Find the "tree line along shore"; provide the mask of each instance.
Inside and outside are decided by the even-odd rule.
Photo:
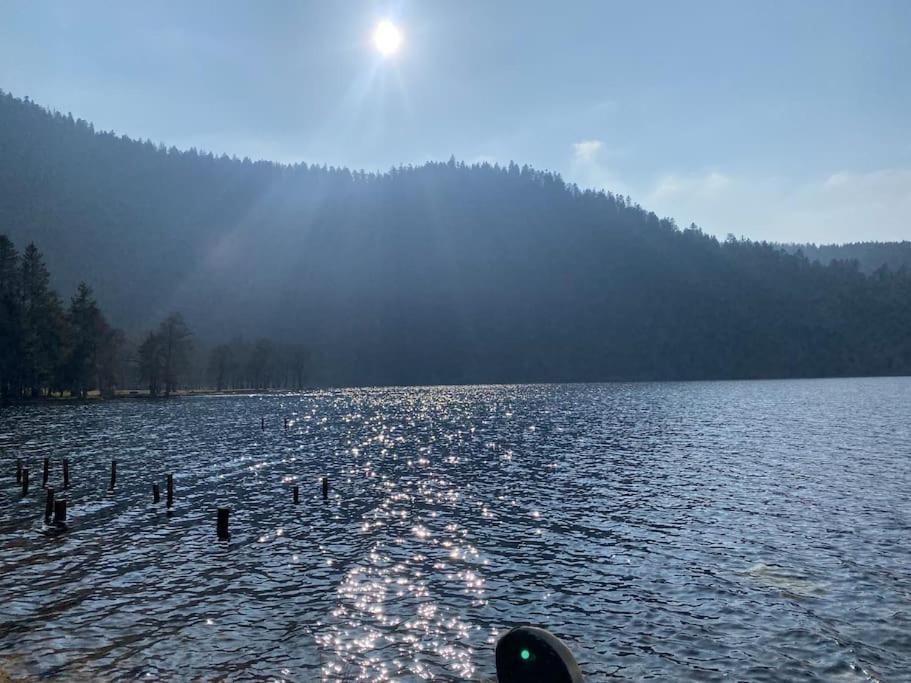
[[[134,344],[123,331],[111,325],[101,310],[90,287],[82,281],[67,306],[51,285],[51,275],[37,246],[30,242],[21,255],[8,237],[0,233],[0,401],[5,403],[70,399],[162,397],[211,393],[303,389],[306,385],[310,353],[301,345],[279,345],[263,337],[250,345],[239,339],[210,348],[206,354],[206,365],[201,364],[190,329],[180,313],[172,313]]]

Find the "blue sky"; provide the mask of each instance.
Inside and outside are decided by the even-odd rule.
[[[730,232],[758,239],[827,242],[911,238],[911,3],[903,0],[714,2],[553,2],[492,0],[355,2],[43,2],[0,0],[0,88],[131,136],[243,156],[374,169],[446,158],[524,163],[559,172],[570,181],[627,194],[647,208],[722,236]],[[395,21],[405,34],[401,52],[383,60],[370,43],[371,30],[383,17]]]

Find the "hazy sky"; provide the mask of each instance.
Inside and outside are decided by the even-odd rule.
[[[510,161],[557,171],[570,181],[627,194],[646,208],[721,235],[730,232],[759,239],[828,242],[911,237],[911,0],[648,2],[494,0],[355,2],[227,2],[50,2],[0,0],[0,88],[132,136],[242,156],[376,169],[434,159]],[[384,60],[371,45],[371,30],[382,17],[397,22],[405,36],[397,56]]]

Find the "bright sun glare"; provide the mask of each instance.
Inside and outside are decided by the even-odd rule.
[[[373,41],[376,48],[384,57],[389,57],[397,53],[401,45],[403,37],[399,28],[387,19],[379,23],[375,29],[373,35]]]

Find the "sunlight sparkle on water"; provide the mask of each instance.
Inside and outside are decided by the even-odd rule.
[[[209,510],[222,498],[234,506],[233,547],[210,547],[214,520],[200,514],[199,526],[170,524],[169,538],[191,562],[163,564],[145,550],[161,529],[95,500],[90,477],[74,514],[81,528],[59,545],[31,532],[37,516],[18,505],[0,505],[0,524],[12,530],[0,554],[17,562],[16,575],[0,572],[0,594],[15,594],[21,584],[33,587],[16,599],[23,618],[44,626],[0,640],[0,658],[19,675],[12,650],[46,651],[48,628],[69,639],[48,666],[77,666],[91,681],[125,677],[155,656],[155,679],[254,678],[338,681],[493,680],[495,639],[512,620],[531,616],[549,625],[572,621],[572,649],[582,655],[591,681],[607,670],[641,679],[631,659],[599,646],[606,628],[620,633],[631,618],[642,622],[644,634],[627,633],[632,648],[653,647],[652,634],[673,623],[662,644],[682,656],[679,663],[649,657],[657,678],[676,681],[683,666],[702,672],[707,656],[719,657],[735,679],[763,670],[771,653],[778,661],[829,662],[831,624],[850,623],[868,634],[883,633],[875,663],[890,681],[904,675],[908,656],[888,639],[905,596],[895,578],[909,562],[907,529],[895,523],[894,512],[907,502],[907,476],[882,477],[882,471],[904,473],[902,455],[911,451],[911,435],[903,427],[911,386],[906,378],[815,382],[402,388],[335,390],[264,399],[254,421],[242,396],[161,403],[124,401],[77,407],[31,406],[21,415],[0,417],[0,424],[13,440],[52,450],[101,420],[108,424],[102,440],[80,440],[80,470],[103,472],[115,456],[137,486],[123,495],[147,496],[143,475],[153,451],[160,471],[180,471],[179,493]],[[110,580],[118,573],[118,621],[99,609],[96,600],[62,604],[56,597],[67,586],[86,592]],[[46,573],[47,562],[66,563],[79,551],[93,558],[99,534],[106,540],[106,561],[74,564],[59,581]],[[294,430],[261,433],[258,413],[318,416]],[[757,609],[732,611],[714,598],[732,587]],[[168,631],[177,600],[186,601],[189,630]],[[798,600],[782,600],[782,591],[811,599],[823,618],[814,623]],[[884,607],[872,611],[855,589],[859,579]],[[123,645],[75,635],[104,628]],[[733,627],[704,641],[705,625],[720,621]],[[333,496],[324,504],[319,495],[321,477],[331,476]],[[292,509],[289,487],[301,483],[305,503]],[[875,528],[876,554],[855,540]],[[730,569],[722,578],[698,568],[715,566],[721,557]],[[200,648],[192,659],[179,654],[189,635]],[[793,623],[804,624],[810,637],[795,646]],[[671,602],[648,603],[658,584]],[[794,431],[795,414],[819,428]],[[861,437],[868,423],[883,428],[872,440]],[[138,619],[149,626],[147,633],[125,631]],[[699,657],[687,653],[697,639],[706,645]],[[759,648],[741,637],[745,631],[762,640]],[[875,488],[881,504],[871,506],[868,491]],[[807,537],[824,538],[826,546],[806,544]],[[852,446],[848,453],[832,445],[840,440]],[[783,391],[801,399],[779,403]],[[744,542],[756,529],[762,542]]]

